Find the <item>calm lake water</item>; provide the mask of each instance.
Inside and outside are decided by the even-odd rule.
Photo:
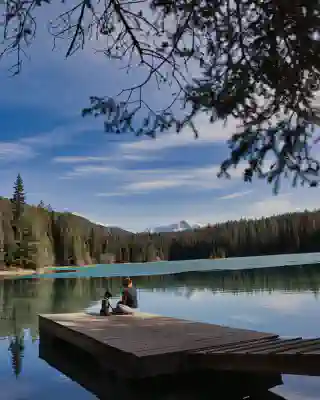
[[[232,326],[272,332],[287,336],[320,336],[319,300],[320,278],[320,265],[314,264],[301,266],[297,265],[302,260],[307,263],[320,261],[320,254],[310,255],[264,257],[265,263],[269,268],[264,268],[260,257],[241,259],[240,268],[246,268],[243,259],[247,261],[248,270],[235,270],[236,263],[231,260],[218,260],[226,266],[228,261],[233,267],[218,271],[209,271],[209,261],[204,262],[205,267],[201,269],[201,262],[197,260],[198,266],[203,272],[185,272],[189,267],[194,270],[194,263],[161,263],[144,264],[142,273],[139,265],[119,265],[102,268],[90,268],[93,277],[88,276],[89,270],[79,273],[77,277],[64,278],[62,273],[56,274],[57,278],[51,277],[36,279],[16,279],[0,281],[0,308],[1,312],[0,327],[0,398],[4,400],[62,399],[75,398],[79,400],[95,399],[95,396],[38,357],[37,313],[75,312],[82,310],[98,310],[102,293],[107,285],[115,297],[112,301],[117,302],[116,296],[120,293],[120,275],[128,275],[129,269],[139,290],[139,305],[141,310],[164,315]],[[273,390],[287,400],[314,400],[320,398],[320,378],[288,376],[283,376],[284,384]],[[156,275],[161,264],[165,270],[165,275]],[[217,261],[211,261],[211,269],[217,269]],[[277,267],[280,263],[282,257],[282,263],[291,266]],[[253,269],[255,259],[259,268]],[[146,275],[148,267],[151,275]],[[169,274],[170,264],[173,273]]]

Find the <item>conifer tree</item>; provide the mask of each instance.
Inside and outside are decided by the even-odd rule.
[[[19,173],[14,184],[14,191],[12,200],[13,206],[13,216],[15,221],[18,221],[22,215],[24,210],[25,200],[24,186],[22,178],[20,174],[21,173]]]

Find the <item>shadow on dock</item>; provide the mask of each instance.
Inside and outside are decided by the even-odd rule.
[[[287,400],[283,397],[275,394],[268,389],[282,384],[281,374],[263,374],[205,371],[189,372],[182,374],[166,375],[141,379],[127,379],[121,378],[111,371],[105,369],[103,365],[87,352],[60,339],[53,347],[51,339],[47,340],[45,335],[41,335],[39,347],[39,357],[101,400],[106,400],[114,397],[121,400],[129,397],[134,400],[145,400],[149,399],[158,400],[210,400],[216,396],[220,399],[237,400],[245,398],[249,400]]]

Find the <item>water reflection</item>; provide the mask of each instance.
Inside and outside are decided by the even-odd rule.
[[[315,266],[274,268],[242,271],[196,272],[159,276],[144,276],[135,278],[135,283],[140,290],[140,295],[146,297],[145,293],[155,292],[160,298],[163,294],[167,296],[181,297],[197,301],[207,300],[210,293],[217,296],[228,293],[240,297],[244,294],[249,295],[280,293],[294,293],[290,299],[290,305],[294,302],[293,298],[298,294],[311,294],[317,299],[320,286],[320,266]],[[14,333],[9,317],[15,308],[15,330],[29,328],[33,337],[37,337],[37,317],[38,313],[72,312],[86,308],[91,304],[99,300],[104,289],[107,285],[114,295],[118,295],[120,291],[121,278],[102,278],[42,279],[17,280],[0,280],[0,336],[7,336]],[[279,302],[277,297],[270,296],[275,306],[282,307],[284,300],[284,295]],[[188,317],[193,318],[194,314]]]
[[[141,310],[177,317],[273,332],[285,335],[320,336],[320,321],[318,317],[318,297],[320,285],[320,267],[316,265],[301,267],[288,267],[241,271],[194,272],[160,276],[140,276],[135,278],[135,283],[139,290]],[[94,397],[42,361],[38,357],[38,313],[74,312],[90,307],[96,307],[105,288],[109,288],[114,296],[119,295],[121,278],[85,278],[63,279],[28,279],[0,280],[0,340],[0,382],[2,389],[6,394],[3,398],[7,400],[55,398],[62,394],[87,400]],[[289,400],[318,399],[320,390],[320,380],[316,378],[284,377],[284,384],[275,391]],[[65,374],[69,376],[63,369],[57,368]]]
[[[115,397],[119,399],[131,398],[135,400],[144,400],[148,399],[161,400],[190,400],[199,399],[207,400],[212,399],[213,393],[220,393],[219,399],[238,400],[245,398],[249,400],[260,399],[286,400],[281,396],[267,390],[282,383],[281,376],[276,374],[264,376],[257,374],[212,373],[214,372],[191,373],[180,376],[166,376],[135,381],[127,380],[115,377],[112,373],[104,370],[89,354],[65,343],[58,349],[53,349],[46,345],[45,337],[41,336],[39,351],[40,357],[53,367],[57,369],[102,400],[106,400]],[[68,357],[64,357],[67,352]],[[212,385],[214,381],[214,390]]]
[[[24,348],[25,348],[24,341],[24,334],[23,332],[18,335],[9,337],[9,343],[10,341],[9,349],[11,354],[12,362],[12,368],[15,375],[17,379],[22,370],[22,363]]]

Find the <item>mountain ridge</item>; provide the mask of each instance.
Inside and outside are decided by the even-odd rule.
[[[168,225],[163,225],[154,227],[146,230],[147,232],[154,233],[177,232],[199,229],[200,228],[205,226],[197,223],[193,223],[193,224],[185,220],[182,220],[177,223],[173,223]]]

